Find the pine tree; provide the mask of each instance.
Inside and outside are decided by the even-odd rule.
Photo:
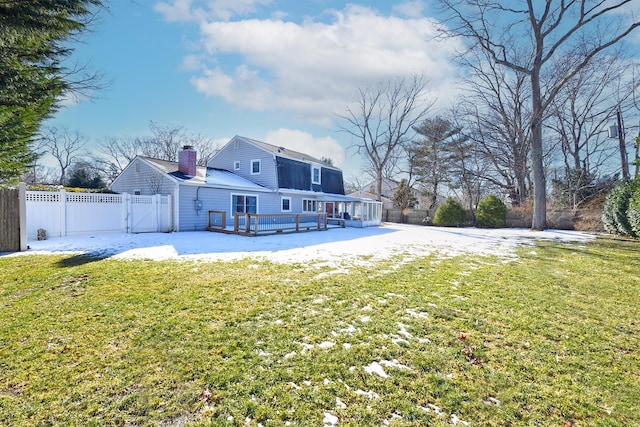
[[[36,0],[30,1],[0,0],[0,185],[14,184],[37,157],[31,150],[31,146],[42,122],[57,110],[61,97],[70,91],[89,84],[91,77],[81,76],[64,66],[63,61],[73,52],[68,44],[69,40],[83,31],[91,22],[95,8],[102,4],[101,0]]]

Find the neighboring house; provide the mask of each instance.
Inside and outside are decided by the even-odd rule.
[[[383,209],[390,209],[394,208],[394,204],[393,199],[395,190],[397,189],[400,183],[392,179],[387,178],[383,178],[382,183],[382,192],[380,200],[383,202]],[[350,193],[348,196],[370,198],[376,200],[378,199],[376,187],[376,181],[374,180],[363,185],[362,189],[358,191]],[[420,191],[413,189],[413,194],[416,199],[415,209],[421,209],[429,204],[425,197],[421,195]]]
[[[374,191],[376,190],[372,191],[359,190],[348,194],[349,197],[363,198],[367,199],[376,200],[378,197]],[[387,196],[383,196],[379,199],[381,199],[383,209],[393,209],[394,205],[393,200],[386,197]]]
[[[229,219],[236,213],[272,214],[277,213],[326,213],[331,216],[347,216],[350,220],[347,225],[357,226],[378,225],[381,220],[382,211],[380,203],[344,196],[343,171],[308,155],[244,137],[236,136],[213,156],[206,167],[196,167],[197,153],[188,145],[179,150],[179,163],[139,156],[134,159],[112,183],[111,188],[114,192],[137,194],[170,194],[174,203],[174,230],[179,231],[203,230],[208,227],[208,210],[224,211]]]

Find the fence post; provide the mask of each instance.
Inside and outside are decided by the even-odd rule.
[[[160,200],[160,196],[161,195],[157,194],[153,197],[152,201],[155,213],[154,217],[155,223],[155,227],[154,225],[155,232],[159,232],[160,216],[160,209],[161,205]]]
[[[132,214],[131,199],[131,195],[127,193],[123,193],[123,202],[125,214],[125,231],[126,233],[130,233],[132,228]]]
[[[19,221],[20,243],[20,251],[24,251],[28,249],[27,236],[26,211],[26,184],[23,182],[19,182]]]
[[[66,206],[67,202],[66,197],[66,191],[62,188],[59,193],[59,198],[60,220],[60,237],[65,237],[67,233],[67,224],[66,213],[67,208]]]

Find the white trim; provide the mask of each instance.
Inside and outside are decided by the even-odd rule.
[[[322,185],[321,184],[321,166],[317,166],[313,164],[311,164],[311,178],[312,184]],[[315,173],[316,169],[318,172],[318,177],[317,181],[313,178],[315,178]]]
[[[260,175],[261,173],[261,159],[252,159],[250,162],[250,175]],[[254,172],[254,163],[258,162],[258,172]]]
[[[234,208],[233,197],[236,196],[251,197],[255,197],[256,199],[256,213],[259,213],[259,195],[257,194],[245,193],[235,193],[231,192],[230,195],[230,212],[232,216],[235,214]],[[246,199],[245,201],[245,209],[246,207]]]
[[[304,198],[302,200],[302,212],[305,213],[311,212],[314,213],[318,212],[318,202],[316,199]],[[305,209],[305,202],[311,202],[315,210],[313,210]],[[309,203],[307,203],[308,206]]]
[[[292,212],[292,198],[290,197],[281,197],[281,212]],[[285,210],[283,204],[285,200],[288,200],[289,205],[289,209]]]

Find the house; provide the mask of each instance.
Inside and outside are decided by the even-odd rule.
[[[401,182],[388,178],[382,178],[382,192],[380,199],[383,204],[383,209],[391,209],[395,208],[393,200],[394,194],[400,183]],[[353,197],[370,198],[376,200],[378,199],[376,186],[377,186],[375,179],[363,185],[361,190],[349,193],[349,196]],[[427,209],[430,204],[429,198],[425,196],[417,189],[412,189],[412,193],[416,199],[416,204],[414,205],[414,209]]]
[[[379,225],[382,214],[381,203],[345,196],[342,171],[309,155],[236,135],[210,159],[206,167],[197,167],[197,152],[188,145],[179,150],[179,162],[170,162],[137,155],[112,184],[111,189],[116,192],[145,195],[150,194],[164,194],[172,196],[174,231],[204,230],[208,227],[209,211],[224,212],[227,218],[233,218],[235,214],[310,214],[325,213],[329,216],[347,218],[346,225],[351,226]]]

